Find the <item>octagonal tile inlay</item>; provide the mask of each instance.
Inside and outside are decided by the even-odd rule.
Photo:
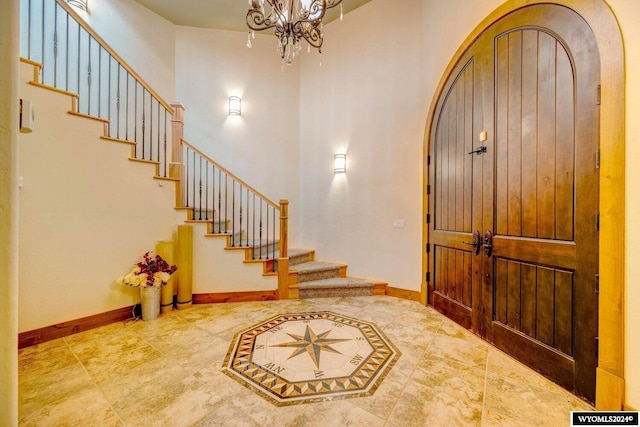
[[[400,352],[374,324],[331,312],[314,312],[310,313],[287,314],[275,316],[235,335],[222,368],[225,373],[278,406],[342,398],[372,395],[381,382],[400,356]]]

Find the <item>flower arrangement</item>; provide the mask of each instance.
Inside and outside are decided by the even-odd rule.
[[[143,261],[137,263],[135,267],[127,274],[118,278],[116,282],[120,285],[124,285],[136,287],[160,287],[167,284],[171,276],[177,269],[176,265],[171,266],[159,255],[151,256],[150,252],[146,252],[143,257]]]

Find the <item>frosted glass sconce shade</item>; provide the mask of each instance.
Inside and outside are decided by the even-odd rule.
[[[334,154],[334,173],[346,173],[346,154]]]
[[[67,1],[69,4],[85,11],[87,11],[87,0],[67,0]]]
[[[237,96],[230,96],[229,99],[229,115],[235,115],[240,116],[241,114],[241,98]]]

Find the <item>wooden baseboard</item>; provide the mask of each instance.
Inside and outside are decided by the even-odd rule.
[[[259,291],[237,292],[218,293],[196,294],[193,295],[193,304],[209,304],[220,303],[243,302],[266,301],[277,299],[277,290],[270,290],[268,291]]]
[[[115,322],[127,320],[132,317],[132,311],[133,307],[129,306],[103,313],[65,322],[25,332],[19,333],[18,340],[18,348],[23,348],[49,341],[110,324]]]
[[[387,286],[386,291],[386,295],[398,298],[410,300],[411,301],[420,302],[421,298],[421,293],[418,291],[413,291],[399,288],[391,287]]]
[[[638,412],[638,409],[636,409],[633,407],[625,403],[623,403],[623,411],[636,412]]]

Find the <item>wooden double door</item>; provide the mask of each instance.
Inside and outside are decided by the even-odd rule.
[[[535,5],[520,9],[497,21],[480,35],[453,69],[438,100],[429,137],[429,192],[428,299],[432,306],[501,349],[579,395],[594,402],[597,341],[597,309],[599,166],[599,55],[594,36],[586,22],[576,12],[559,5]]]

